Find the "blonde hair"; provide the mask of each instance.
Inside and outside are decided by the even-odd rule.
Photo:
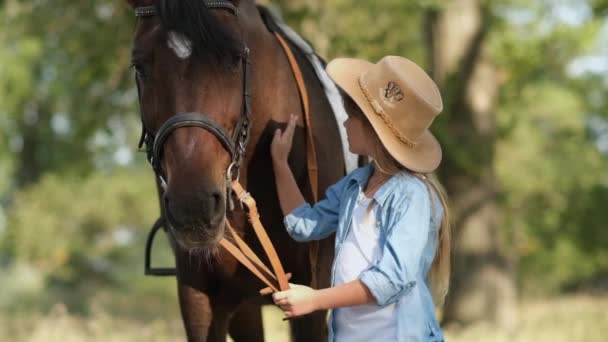
[[[443,215],[438,236],[437,250],[432,264],[428,279],[430,284],[432,297],[436,306],[442,307],[449,289],[451,266],[451,230],[447,196],[446,192],[434,173],[426,173],[428,174],[417,173],[407,169],[391,156],[382,143],[367,119],[363,117],[367,128],[373,134],[374,140],[372,155],[374,165],[380,171],[389,175],[394,175],[400,172],[405,171],[419,178],[426,186],[429,192],[433,212],[437,211],[436,202],[432,195],[433,191],[437,196],[443,208]],[[357,117],[364,115],[354,115]]]

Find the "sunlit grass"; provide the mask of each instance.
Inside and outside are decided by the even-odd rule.
[[[595,342],[606,341],[608,334],[608,296],[596,296],[579,295],[536,301],[529,301],[519,306],[519,321],[518,325],[512,334],[501,333],[486,323],[481,323],[463,330],[455,329],[446,331],[446,340],[456,342],[467,341],[520,342],[572,342],[576,341]]]
[[[47,315],[0,312],[0,325],[4,337],[10,336],[11,341],[44,342],[109,341],[181,341],[185,339],[180,317],[168,319],[151,319],[149,313],[145,319],[113,315],[100,308],[94,308],[89,316],[82,317],[69,313],[63,304],[57,304]],[[498,332],[488,324],[481,323],[465,329],[454,328],[446,331],[446,341],[480,341],[513,342],[528,341],[541,342],[582,341],[605,341],[608,334],[608,297],[578,295],[545,300],[527,302],[520,306],[519,315],[519,325],[514,334],[510,335]],[[288,341],[288,323],[281,320],[282,314],[277,308],[269,306],[263,308],[266,341],[277,342]]]

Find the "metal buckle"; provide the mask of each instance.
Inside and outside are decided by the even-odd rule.
[[[239,141],[239,159],[242,155],[246,150],[246,142],[243,138],[243,140]]]
[[[229,165],[229,166],[226,172],[226,177],[228,182],[229,180],[230,184],[233,180],[239,181],[240,177],[240,166],[238,162],[234,161]],[[233,168],[235,168],[235,166],[237,171],[236,178],[234,177],[233,172]]]
[[[143,6],[141,7],[135,8],[135,16],[138,17],[146,17],[155,16],[156,14],[156,10],[155,6]]]
[[[244,50],[243,48],[243,56],[246,60],[249,65],[248,57],[249,59],[250,53],[250,48],[249,50],[248,46],[245,46]]]
[[[160,181],[161,186],[164,192],[168,191],[167,190],[167,183],[162,175],[159,174],[158,177]]]
[[[248,192],[244,193],[241,197],[240,195],[239,200],[243,206],[245,199],[246,199],[250,197],[251,197],[251,196],[250,192]]]

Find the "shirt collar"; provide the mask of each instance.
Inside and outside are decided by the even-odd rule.
[[[390,178],[383,184],[381,186],[374,194],[374,198],[376,201],[380,206],[380,207],[384,207],[384,205],[388,197],[391,193],[394,188],[393,184],[398,180],[399,174],[395,175],[394,175]]]
[[[358,185],[360,190],[362,190],[371,175],[373,171],[373,167],[371,163],[370,163],[365,166],[361,168],[354,172],[350,181],[351,183],[356,182]],[[391,193],[392,183],[396,181],[398,175],[395,175],[390,178],[383,184],[380,187],[375,193],[373,197],[380,206],[383,207],[386,200]]]
[[[352,184],[353,182],[358,184],[358,185],[362,187],[367,181],[370,176],[371,176],[373,169],[371,163],[368,164],[360,168],[355,170],[352,174],[352,176],[349,182]]]

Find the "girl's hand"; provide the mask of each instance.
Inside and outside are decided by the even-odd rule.
[[[274,291],[269,287],[262,288],[264,289],[259,290],[260,295],[268,295],[273,293]],[[286,273],[286,279],[289,280],[291,279],[292,275],[292,273]]]
[[[316,302],[316,290],[306,286],[293,284],[290,284],[290,289],[282,292],[277,292],[273,294],[273,298],[276,305],[280,307],[288,318],[304,315],[308,314],[319,309],[319,307]]]
[[[280,129],[276,129],[271,145],[271,154],[273,161],[274,165],[285,163],[287,163],[288,157],[292,146],[293,138],[294,133],[298,117],[292,114],[290,117],[288,124],[284,132],[282,134]]]

